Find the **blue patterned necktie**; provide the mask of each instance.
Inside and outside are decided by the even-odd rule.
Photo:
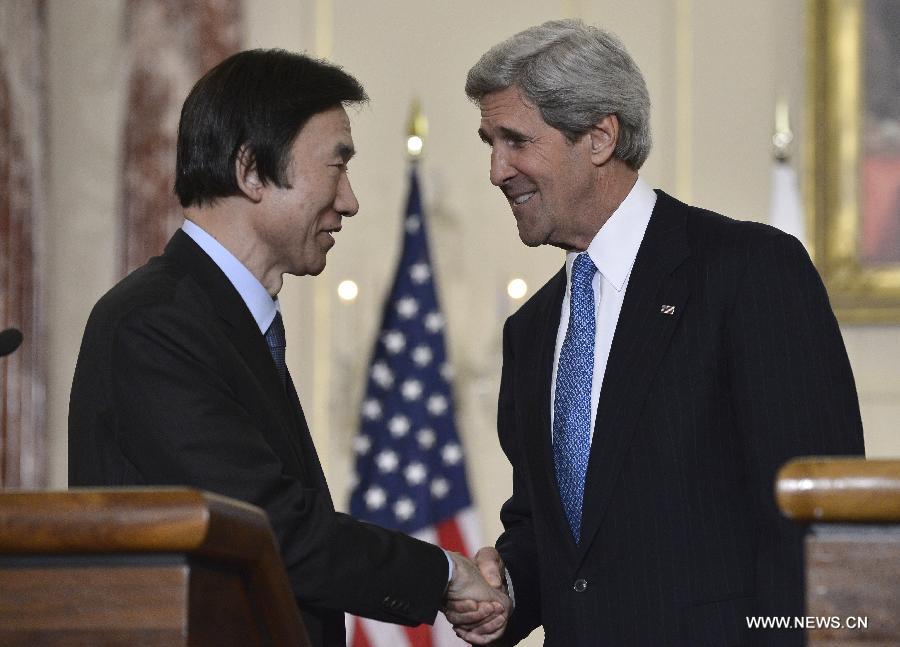
[[[283,384],[286,384],[286,340],[282,317],[280,312],[276,311],[276,315],[265,334],[265,338]]]
[[[553,443],[554,462],[558,487],[566,516],[577,544],[580,540],[585,480],[590,450],[591,392],[594,365],[595,319],[594,296],[592,281],[596,268],[587,253],[581,253],[575,258],[571,275],[570,308],[568,324],[558,363],[554,402]]]

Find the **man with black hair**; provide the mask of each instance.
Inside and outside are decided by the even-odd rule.
[[[69,482],[71,486],[187,485],[240,499],[263,507],[270,519],[313,646],[336,647],[345,645],[343,612],[409,625],[432,622],[444,604],[463,600],[487,642],[505,622],[509,600],[488,587],[473,564],[459,555],[336,512],[292,380],[286,369],[284,329],[277,299],[284,274],[319,275],[344,219],[359,209],[346,172],[354,147],[345,106],[368,100],[357,80],[331,64],[279,50],[254,50],[233,55],[211,70],[196,84],[184,104],[179,125],[175,188],[186,218],[163,252],[113,287],[96,305],[87,324],[72,387],[69,417]]]

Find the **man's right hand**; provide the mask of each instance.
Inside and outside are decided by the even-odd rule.
[[[511,610],[511,602],[503,589],[492,585],[501,581],[498,577],[492,577],[493,583],[487,583],[478,566],[470,560],[457,553],[450,553],[454,563],[454,573],[447,590],[444,612],[459,637],[475,645],[487,645],[501,636],[505,629]]]

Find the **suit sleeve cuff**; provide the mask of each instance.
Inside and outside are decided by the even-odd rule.
[[[455,566],[452,558],[449,551],[442,549],[444,553],[448,563],[448,571],[447,586],[445,589],[445,594],[448,587],[453,578]]]
[[[515,596],[513,584],[510,573],[508,569],[504,567],[504,573],[507,591],[509,597],[512,604],[512,610],[516,609],[515,608]]]

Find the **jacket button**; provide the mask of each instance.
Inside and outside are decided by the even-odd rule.
[[[574,591],[579,593],[584,592],[587,588],[588,584],[586,579],[579,579],[574,582],[573,587]]]

